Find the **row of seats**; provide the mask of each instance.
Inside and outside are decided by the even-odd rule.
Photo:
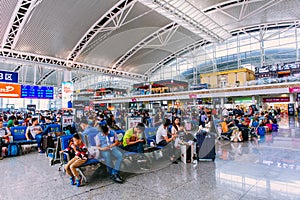
[[[26,134],[27,126],[14,126],[16,127],[11,127],[10,129],[12,136],[14,144],[15,143],[17,143],[21,145],[24,144],[29,144],[36,143],[36,140],[34,140],[28,141],[26,138]],[[61,132],[61,126],[58,124],[51,124],[49,125],[43,129],[45,134],[46,131],[46,133]]]

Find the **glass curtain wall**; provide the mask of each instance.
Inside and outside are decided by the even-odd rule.
[[[199,83],[199,73],[208,73],[214,71],[220,71],[246,67],[254,70],[255,66],[269,65],[290,62],[299,61],[300,29],[292,25],[291,26],[271,28],[265,27],[257,31],[245,32],[240,32],[224,42],[217,44],[210,44],[191,51],[183,55],[178,56],[166,65],[158,69],[150,76],[152,81],[167,79],[183,80],[184,79],[194,83]]]

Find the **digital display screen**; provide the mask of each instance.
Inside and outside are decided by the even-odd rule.
[[[53,99],[54,95],[54,87],[48,86],[39,86],[25,85],[21,85],[21,98],[41,99]]]

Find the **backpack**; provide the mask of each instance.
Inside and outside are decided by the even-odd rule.
[[[10,143],[8,146],[8,156],[17,156],[21,155],[21,151],[20,146],[16,143]]]
[[[207,119],[206,115],[201,115],[201,122],[205,122]]]

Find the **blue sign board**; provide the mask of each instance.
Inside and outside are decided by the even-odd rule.
[[[0,71],[0,82],[14,83],[18,83],[18,73],[14,72],[2,71]]]
[[[54,87],[48,86],[39,86],[25,85],[21,85],[21,98],[41,99],[53,99],[54,95]]]

